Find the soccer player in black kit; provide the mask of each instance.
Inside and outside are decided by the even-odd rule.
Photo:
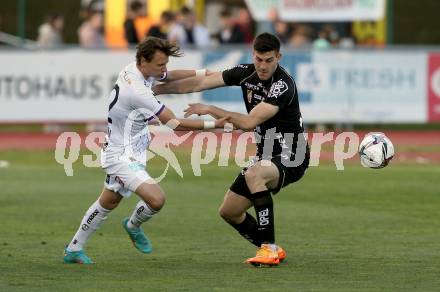
[[[254,130],[256,134],[257,148],[257,153],[255,158],[248,167],[244,168],[237,177],[226,194],[219,210],[220,216],[240,233],[245,238],[258,248],[256,255],[245,262],[258,266],[274,266],[286,258],[286,252],[275,243],[274,219],[272,194],[276,194],[281,189],[289,184],[297,181],[304,175],[309,163],[309,148],[305,139],[296,85],[293,79],[279,64],[281,56],[279,39],[274,35],[267,33],[262,33],[255,38],[253,45],[253,64],[242,64],[222,72],[210,72],[205,75],[156,86],[154,90],[156,94],[195,92],[225,86],[240,86],[248,114],[243,114],[227,111],[212,105],[198,104],[190,104],[185,111],[185,117],[193,114],[202,115],[210,115],[216,118],[227,117],[234,127],[245,131]],[[256,219],[246,211],[253,206],[255,210]]]

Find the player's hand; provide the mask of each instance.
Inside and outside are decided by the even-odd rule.
[[[224,117],[222,118],[216,119],[215,122],[215,128],[224,128],[225,125],[230,123],[228,123],[228,120],[227,122],[228,117]]]
[[[209,105],[207,105],[199,103],[191,103],[193,104],[189,104],[188,108],[183,111],[185,112],[184,117],[186,118],[192,115],[193,114],[201,115],[205,115],[209,114]]]
[[[235,129],[234,128],[233,124],[228,121],[229,117],[222,117],[224,118],[220,118],[216,120],[215,121],[215,127],[218,128],[224,128],[222,129],[226,132],[231,132]]]

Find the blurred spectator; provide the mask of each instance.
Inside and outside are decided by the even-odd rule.
[[[62,32],[64,25],[64,18],[61,14],[55,13],[50,13],[46,18],[46,22],[41,25],[38,29],[37,43],[39,47],[47,49],[51,48],[55,48],[61,46],[63,42],[62,37]]]
[[[152,16],[148,15],[148,9],[147,2],[145,2],[149,0],[134,0],[140,2],[142,5],[142,9],[139,10],[137,15],[135,19],[134,20],[134,25],[136,29],[137,35],[137,37],[140,42],[144,39],[147,34],[148,30],[155,24],[155,20]]]
[[[278,8],[274,7],[268,11],[267,17],[267,21],[259,22],[259,33],[264,32],[268,32],[276,35],[280,39],[281,43],[285,44],[289,42],[289,39],[292,34],[292,29],[290,25],[286,22],[281,20],[279,16]]]
[[[164,39],[168,39],[168,34],[171,28],[175,21],[175,15],[170,11],[164,11],[162,13],[158,24],[151,26],[148,32],[147,31],[147,36],[151,36],[160,38]]]
[[[333,25],[327,24],[325,25],[324,25],[323,29],[327,34],[327,38],[331,45],[331,46],[336,47],[338,47],[339,46],[340,38],[339,32],[337,31]]]
[[[288,43],[289,47],[299,49],[310,48],[311,44],[311,39],[312,31],[310,27],[305,25],[296,25],[291,35]]]
[[[348,37],[344,37],[340,39],[339,46],[342,49],[353,49],[356,45],[355,39],[349,36]]]
[[[269,8],[267,15],[267,20],[263,21],[259,21],[257,24],[257,34],[264,33],[262,32],[267,32],[273,34],[275,34],[275,28],[274,23],[279,20],[278,13],[278,8],[274,7],[270,9]]]
[[[318,34],[318,38],[313,42],[313,48],[316,49],[328,49],[332,47],[332,46],[337,47],[339,43],[339,35],[337,31],[330,25],[328,24],[323,26]]]
[[[105,43],[104,38],[102,33],[103,25],[103,14],[100,12],[93,12],[88,18],[87,20],[82,23],[78,30],[78,34],[80,46],[86,48],[101,48],[105,47]]]
[[[240,8],[238,14],[238,16],[237,23],[244,35],[244,39],[245,43],[251,43],[253,42],[254,34],[254,27],[253,23],[252,18],[247,8]]]
[[[292,30],[289,24],[283,21],[279,20],[276,20],[274,24],[275,35],[280,39],[281,43],[285,44],[286,43],[289,41],[289,38],[292,33]]]
[[[187,41],[187,38],[185,30],[183,26],[183,17],[181,11],[176,12],[173,19],[169,24],[169,27],[167,35],[167,39],[180,45],[185,45]]]
[[[318,34],[318,38],[314,40],[313,45],[313,49],[321,50],[328,49],[332,46],[328,40],[328,38],[327,33],[324,31],[320,31]]]
[[[86,21],[92,14],[96,12],[100,12],[103,13],[104,11],[104,7],[105,5],[104,0],[81,0],[81,4],[79,14],[79,16],[82,21]]]
[[[328,38],[330,43],[333,47],[338,47],[340,43],[340,38],[339,34],[335,29],[328,34]]]
[[[205,47],[209,45],[210,41],[210,37],[207,28],[197,22],[196,16],[193,10],[185,6],[180,9],[181,20],[180,21],[184,30],[184,41],[181,42],[182,45],[188,44],[189,45],[193,45],[199,47]]]
[[[220,19],[222,27],[220,31],[217,35],[218,41],[222,44],[233,44],[244,43],[245,41],[244,35],[239,26],[233,18],[230,10],[225,9],[220,12]]]
[[[129,6],[129,9],[127,13],[127,17],[125,21],[124,22],[124,31],[126,40],[128,44],[133,45],[139,43],[138,33],[137,32],[135,24],[135,20],[138,16],[142,14],[143,6],[144,5],[140,2],[135,0],[136,1],[131,2]]]
[[[339,42],[339,47],[343,49],[351,49],[355,48],[356,44],[357,44],[357,40],[356,39],[351,32],[346,36],[342,37],[341,38]]]

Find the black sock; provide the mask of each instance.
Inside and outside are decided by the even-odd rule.
[[[266,190],[252,194],[252,199],[256,213],[257,219],[257,226],[258,236],[262,243],[275,244],[274,220],[273,207],[273,202],[272,197],[270,191]]]
[[[257,227],[257,223],[255,219],[248,213],[246,213],[246,217],[245,217],[244,221],[238,224],[228,223],[237,230],[241,236],[242,236],[250,242],[258,247],[260,247],[261,243],[260,239],[258,237]]]

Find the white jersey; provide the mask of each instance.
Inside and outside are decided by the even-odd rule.
[[[120,72],[116,83],[108,98],[109,109],[108,118],[108,129],[105,146],[102,152],[101,163],[104,168],[114,163],[115,159],[121,159],[122,156],[131,161],[135,161],[145,165],[146,161],[146,150],[150,143],[151,137],[148,128],[148,122],[159,114],[166,107],[158,101],[154,96],[152,86],[155,78],[151,77],[146,80],[137,67],[135,62],[129,64]],[[162,78],[166,78],[166,72]]]

